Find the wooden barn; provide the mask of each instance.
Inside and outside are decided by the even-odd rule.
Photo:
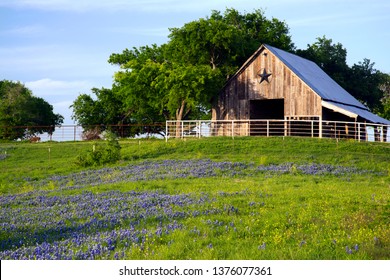
[[[346,126],[344,133],[357,135],[356,128],[353,123],[373,123],[389,125],[390,121],[382,118],[370,112],[368,108],[358,101],[331,78],[315,63],[306,59],[279,49],[263,44],[228,81],[222,90],[212,109],[212,120],[283,120],[287,121],[296,120],[315,120],[317,125],[316,134],[322,137],[324,121],[336,121],[352,123],[350,127]],[[248,127],[248,129],[240,130],[243,135],[256,135],[256,133]],[[255,126],[255,121],[242,124],[248,126]]]

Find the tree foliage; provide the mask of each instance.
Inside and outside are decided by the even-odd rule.
[[[35,134],[47,133],[53,133],[56,125],[59,125],[63,123],[63,118],[61,115],[53,113],[53,106],[40,97],[35,97],[29,89],[19,82],[14,82],[6,80],[1,80],[0,85],[0,138],[10,140],[27,138]]]
[[[121,112],[121,100],[117,99],[117,96],[113,94],[111,89],[102,88],[102,89],[93,88],[92,91],[95,95],[97,99],[93,99],[90,95],[84,94],[80,94],[76,99],[71,106],[73,109],[73,113],[72,118],[77,120],[80,125],[84,127],[87,127],[105,124],[118,124],[124,121],[123,120],[124,116],[117,112]]]
[[[364,59],[363,62],[359,62],[353,65],[350,71],[350,80],[346,88],[349,92],[364,103],[375,112],[379,112],[382,111],[382,107],[381,100],[385,93],[381,90],[381,86],[385,81],[387,75],[374,68],[374,63],[368,59]]]

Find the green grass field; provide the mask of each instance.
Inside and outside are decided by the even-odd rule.
[[[0,143],[0,200],[1,208],[0,259],[277,259],[390,259],[390,145],[385,143],[362,143],[321,139],[244,137],[246,138],[215,138],[180,140],[120,140],[122,159],[116,164],[83,168],[75,164],[78,155],[92,150],[93,142]]]

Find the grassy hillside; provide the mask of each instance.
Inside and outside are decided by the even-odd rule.
[[[0,200],[1,208],[0,259],[16,258],[129,259],[390,259],[390,145],[378,143],[362,143],[321,139],[278,138],[211,138],[183,140],[132,140],[120,141],[122,160],[112,165],[83,168],[75,164],[77,155],[92,150],[94,142],[46,143],[0,143]]]

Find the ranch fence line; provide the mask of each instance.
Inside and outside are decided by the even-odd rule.
[[[171,120],[164,123],[146,124],[108,125],[96,125],[88,127],[83,127],[79,125],[70,125],[31,127],[33,126],[0,126],[1,131],[7,130],[20,129],[30,130],[34,128],[40,128],[49,131],[49,133],[39,134],[40,141],[73,141],[92,140],[91,135],[87,136],[87,133],[101,137],[104,130],[109,130],[115,132],[120,138],[140,138],[155,137],[167,140],[173,138],[191,138],[214,137],[224,136],[227,137],[252,136],[273,137],[278,136],[282,137],[295,136],[317,138],[352,139],[359,141],[368,141],[385,142],[390,143],[390,125],[354,122],[285,119],[287,120],[185,120],[183,121]]]
[[[227,137],[250,136],[257,136],[270,137],[279,136],[283,137],[292,136],[344,139],[353,139],[357,141],[367,141],[386,142],[390,143],[390,125],[356,122],[329,121],[319,120],[299,120],[295,119],[275,120],[262,120],[212,120],[166,121],[166,141],[170,138],[189,138],[214,137],[223,136]]]

